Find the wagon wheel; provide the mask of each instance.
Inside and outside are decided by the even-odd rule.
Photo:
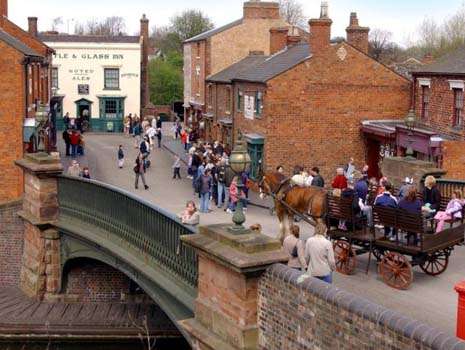
[[[449,260],[449,254],[446,250],[442,250],[433,253],[426,256],[424,262],[420,264],[420,268],[427,274],[432,276],[436,276],[444,272],[447,268]]]
[[[387,252],[378,267],[378,272],[381,276],[384,282],[390,286],[394,288],[403,290],[408,289],[413,279],[413,271],[411,265],[407,259],[403,255],[396,252]]]
[[[333,244],[336,263],[336,270],[343,274],[350,275],[354,273],[356,266],[356,255],[349,242],[342,240],[336,240]]]

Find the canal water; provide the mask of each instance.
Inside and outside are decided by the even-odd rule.
[[[91,342],[9,342],[4,342],[0,341],[0,349],[3,350],[187,350],[191,349],[187,342],[182,338],[177,338],[173,339],[158,339],[154,347],[149,349],[146,343],[144,344],[140,341],[103,343]]]

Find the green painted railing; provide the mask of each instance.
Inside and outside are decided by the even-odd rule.
[[[58,197],[61,216],[78,220],[110,233],[114,238],[122,240],[138,250],[141,254],[141,260],[145,254],[150,257],[163,269],[176,279],[196,289],[198,273],[197,255],[192,248],[182,245],[179,236],[196,233],[196,229],[184,225],[173,215],[127,192],[110,185],[96,181],[66,176],[58,176]]]

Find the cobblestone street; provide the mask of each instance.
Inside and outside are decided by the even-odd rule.
[[[366,297],[375,302],[436,327],[449,334],[454,334],[456,325],[457,294],[453,289],[454,284],[462,278],[465,261],[465,247],[459,247],[453,252],[447,271],[438,277],[427,276],[418,268],[414,268],[414,282],[408,291],[400,291],[388,287],[377,277],[376,264],[372,263],[369,275],[365,274],[367,254],[358,258],[357,273],[351,277],[335,273],[334,285],[352,293]],[[147,174],[147,182],[150,187],[149,191],[134,189],[133,163],[137,154],[132,138],[126,137],[120,134],[86,134],[86,156],[79,159],[82,166],[89,166],[93,178],[119,187],[131,192],[173,213],[177,213],[182,210],[187,200],[194,198],[191,182],[185,178],[186,172],[185,165],[181,171],[183,180],[173,180],[171,167],[173,159],[172,153],[165,148],[153,150],[151,157],[152,165]],[[271,216],[268,209],[250,205],[247,214],[247,225],[261,223],[265,235],[276,236],[279,222],[275,216]],[[213,208],[213,213],[201,215],[201,225],[231,221],[231,216],[221,209]],[[118,144],[123,144],[125,152],[125,165],[123,170],[118,169],[116,156]],[[173,152],[180,148],[166,135],[164,142]],[[312,231],[309,226],[300,224],[305,236],[309,236]],[[262,203],[256,195],[251,195],[251,201],[267,205],[266,201]],[[64,159],[65,165],[69,163],[70,159]]]

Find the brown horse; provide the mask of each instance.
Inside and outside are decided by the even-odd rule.
[[[280,173],[265,173],[259,183],[260,195],[262,199],[268,195],[274,195],[275,208],[277,216],[280,222],[280,237],[281,243],[290,231],[290,224],[295,213],[286,206],[288,206],[297,212],[310,217],[315,224],[324,222],[324,217],[326,213],[327,203],[327,194],[325,190],[319,187],[302,187],[290,185],[290,180]],[[287,205],[285,205],[280,201],[284,201]]]

